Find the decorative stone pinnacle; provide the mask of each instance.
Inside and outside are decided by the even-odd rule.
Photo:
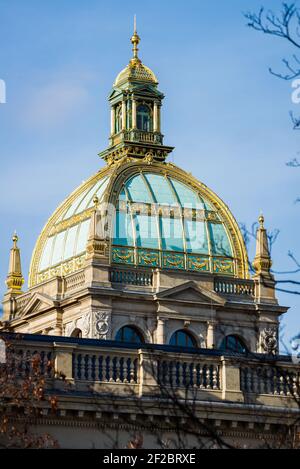
[[[264,226],[264,222],[265,220],[263,215],[261,214],[259,218],[259,226],[257,230],[256,243],[256,253],[254,261],[253,266],[257,275],[271,276],[270,269],[271,271],[272,262],[269,249],[268,241],[267,232]]]
[[[21,263],[20,249],[18,247],[17,243],[19,238],[15,232],[12,238],[13,246],[10,251],[9,268],[8,277],[7,275],[6,284],[8,288],[8,293],[15,294],[22,294],[22,287],[24,283],[24,279],[22,274]]]

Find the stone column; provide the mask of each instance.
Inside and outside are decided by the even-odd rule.
[[[122,102],[122,130],[125,131],[127,126],[126,111],[126,102],[124,99]]]
[[[157,329],[156,334],[157,344],[165,344],[165,339],[166,341],[165,334],[165,330],[166,320],[162,319],[158,319],[157,322]]]
[[[160,132],[160,107],[158,103],[156,102],[154,102],[153,120],[153,128],[154,132]]]
[[[115,133],[115,108],[116,107],[112,106],[111,111],[111,135],[112,137]]]
[[[207,340],[206,338],[207,348],[210,349],[214,349],[215,347],[215,325],[216,325],[215,321],[210,321],[208,322],[207,333]]]
[[[135,129],[137,128],[137,105],[135,99],[132,99],[132,128]]]

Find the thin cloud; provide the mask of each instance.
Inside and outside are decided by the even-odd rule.
[[[58,127],[63,124],[79,112],[82,107],[88,100],[88,92],[83,86],[67,83],[50,83],[34,91],[29,98],[23,116],[26,126],[36,129],[46,130]]]

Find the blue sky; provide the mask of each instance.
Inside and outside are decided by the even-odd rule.
[[[56,207],[74,188],[104,165],[96,154],[107,146],[110,120],[107,98],[116,75],[127,64],[131,54],[130,38],[134,13],[138,18],[138,31],[141,37],[140,56],[158,75],[161,90],[166,94],[163,111],[163,128],[165,143],[176,147],[172,159],[214,190],[229,206],[239,222],[252,223],[263,210],[268,229],[280,228],[280,234],[273,251],[274,269],[280,271],[289,270],[294,267],[287,254],[290,249],[300,260],[299,233],[299,204],[293,203],[299,194],[299,169],[292,169],[284,165],[300,151],[298,134],[292,130],[288,113],[292,108],[297,114],[298,106],[291,102],[292,84],[273,78],[268,71],[268,66],[279,69],[281,58],[293,54],[288,45],[275,38],[265,37],[247,28],[242,12],[259,8],[261,3],[274,9],[281,6],[279,1],[233,0],[210,2],[199,0],[153,0],[149,3],[137,1],[63,0],[0,0],[1,21],[0,36],[0,78],[6,81],[8,102],[0,107],[1,198],[0,262],[1,294],[5,291],[5,279],[12,233],[16,228],[20,237],[24,273],[27,277],[32,250],[43,225]],[[279,294],[280,303],[292,307],[285,318],[287,338],[300,331],[299,309],[300,296]]]

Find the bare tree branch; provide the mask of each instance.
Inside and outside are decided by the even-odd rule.
[[[266,11],[264,7],[261,8],[258,14],[250,12],[243,14],[248,21],[248,26],[253,29],[262,33],[273,36],[285,39],[291,44],[298,49],[300,49],[300,11],[295,3],[288,4],[284,2],[280,14],[276,15],[273,11]],[[293,58],[295,65],[292,65],[289,60],[283,58],[283,62],[289,73],[285,74],[274,72],[270,67],[269,71],[274,75],[285,80],[291,80],[300,76],[300,67],[296,67],[300,65],[300,61],[294,53]]]

